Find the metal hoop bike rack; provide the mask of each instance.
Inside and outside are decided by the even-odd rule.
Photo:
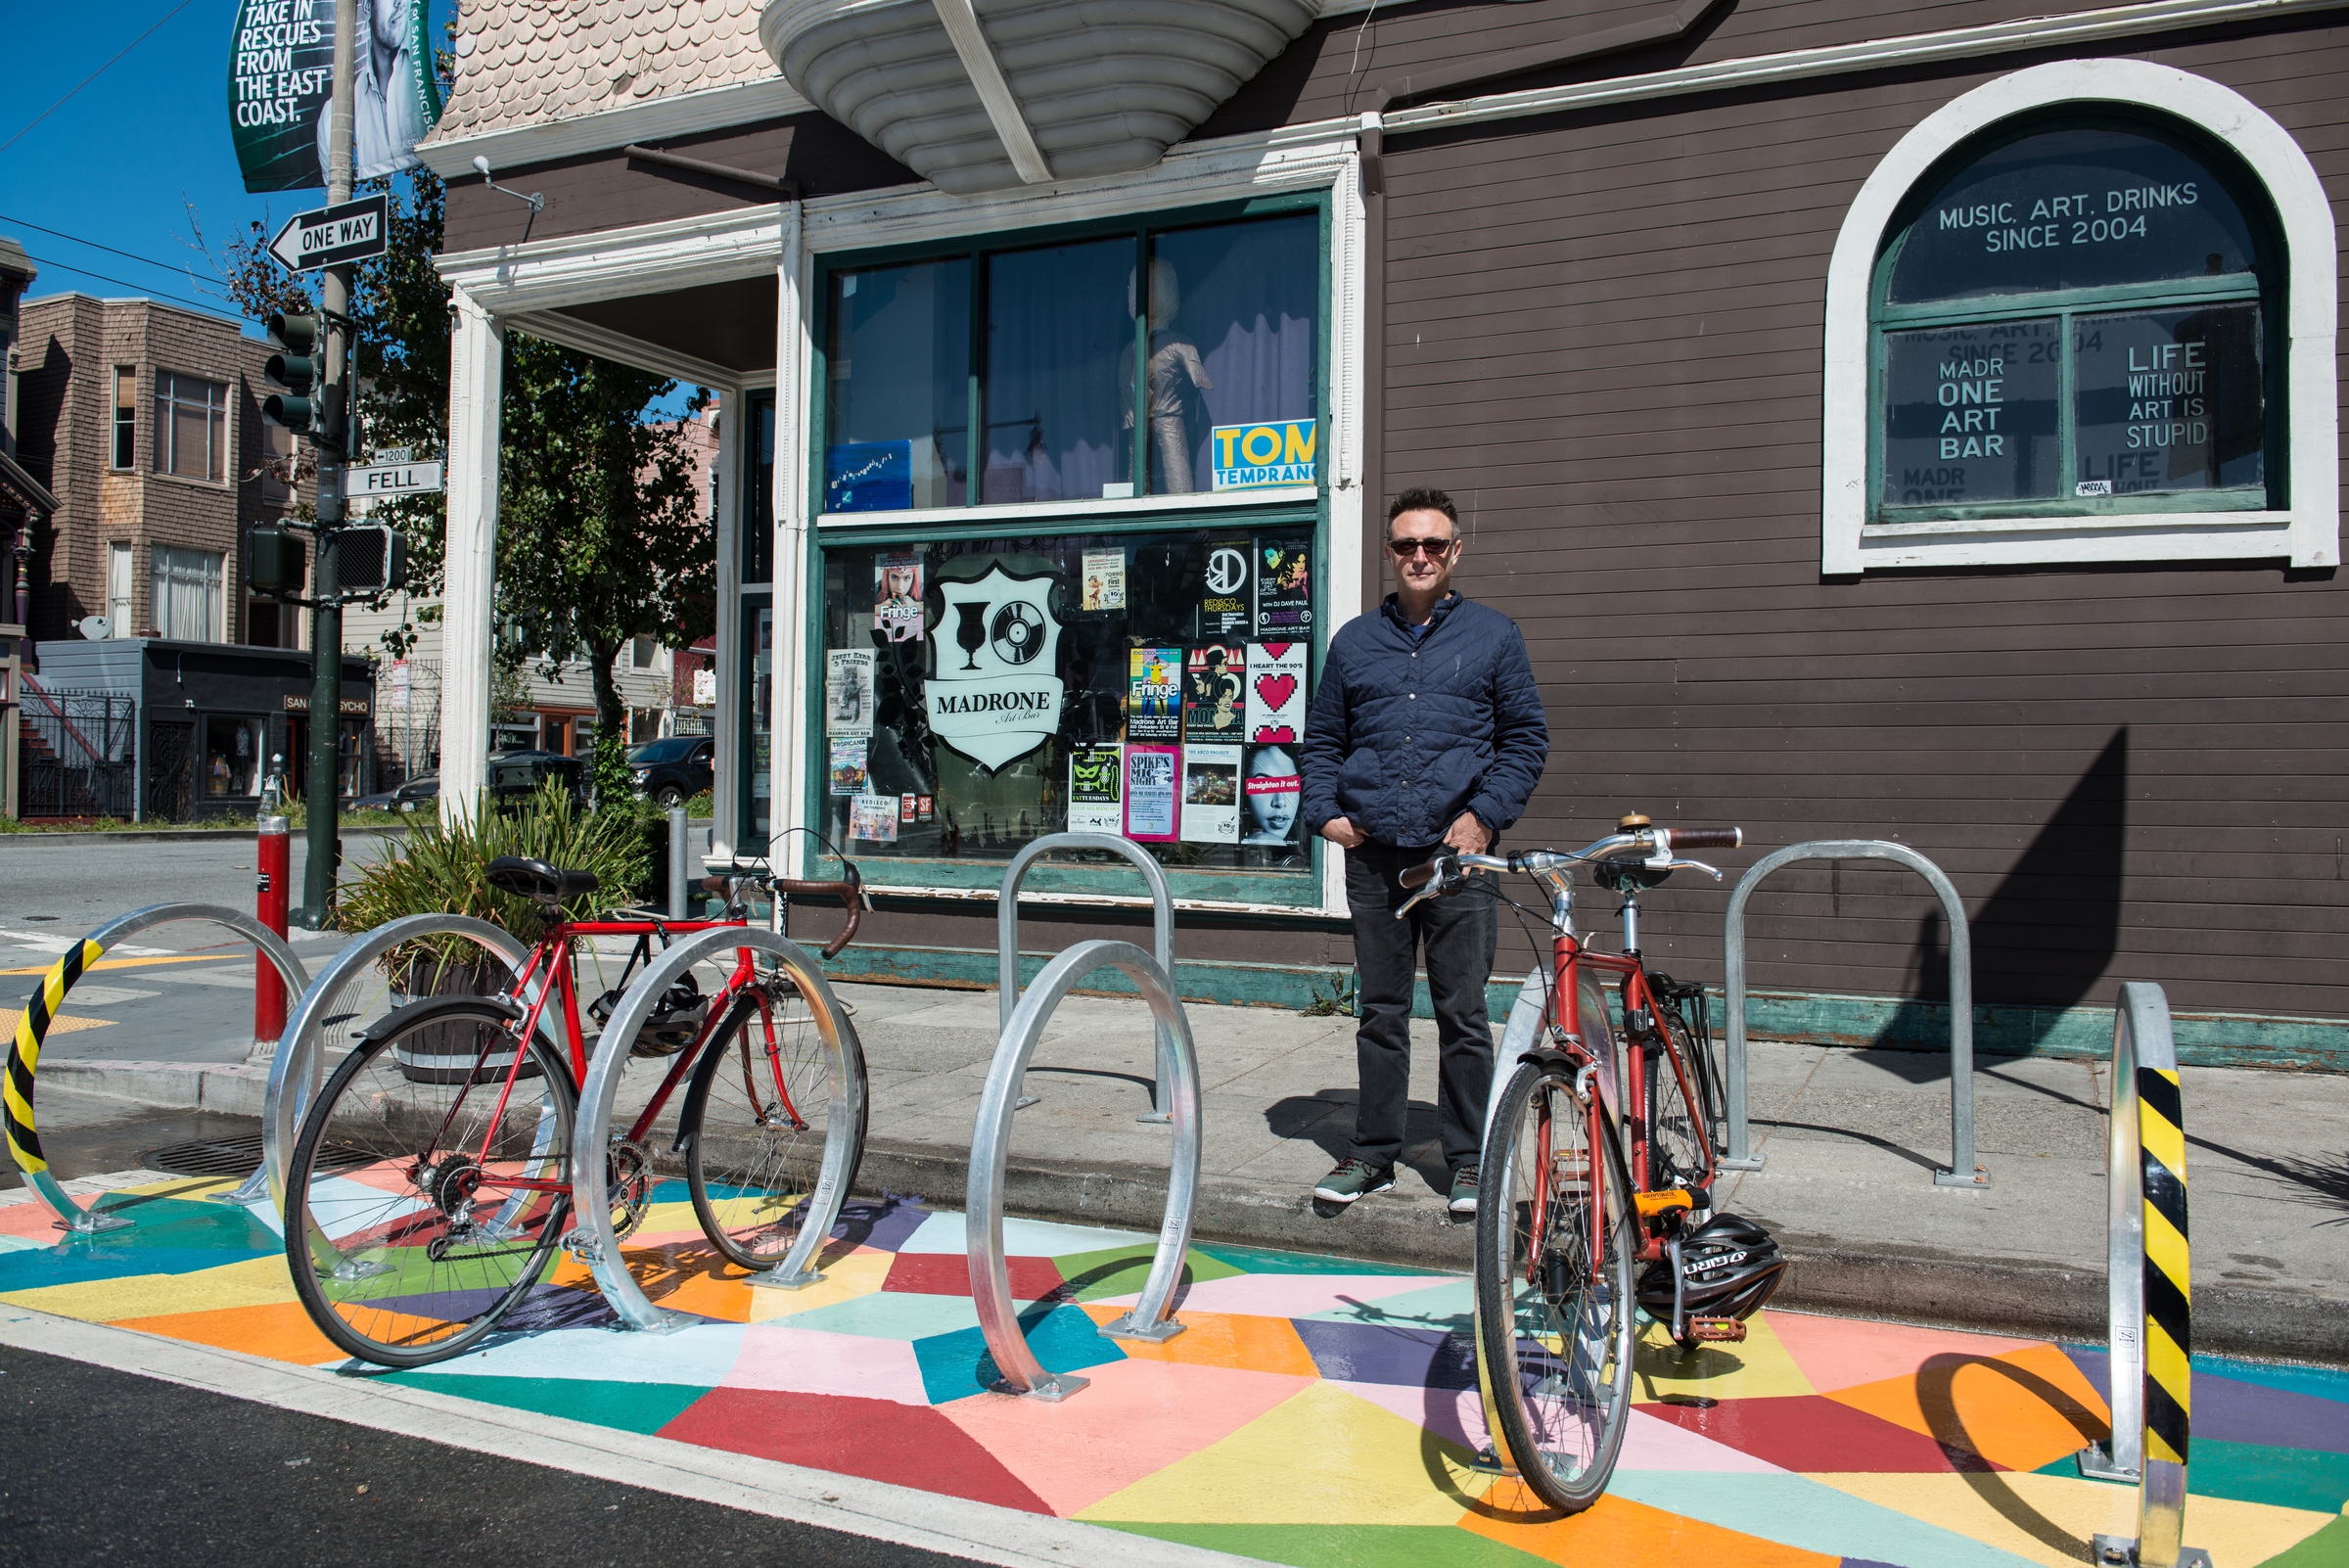
[[[821,1279],[811,1265],[818,1250],[829,1240],[853,1173],[851,1166],[864,1118],[865,1085],[860,1041],[815,960],[806,949],[778,935],[752,927],[725,927],[697,933],[667,949],[623,993],[597,1045],[581,1089],[573,1139],[574,1249],[626,1329],[670,1332],[696,1319],[660,1309],[647,1298],[626,1268],[611,1219],[607,1130],[630,1047],[668,987],[695,962],[721,951],[749,948],[771,955],[793,982],[814,1018],[819,1038],[838,1044],[829,1050],[830,1095],[825,1155],[799,1237],[781,1264],[747,1282],[798,1289]]]
[[[1101,967],[1114,967],[1131,980],[1153,1010],[1162,1039],[1173,1045],[1161,1068],[1173,1136],[1169,1190],[1154,1260],[1134,1309],[1097,1330],[1102,1337],[1161,1343],[1184,1331],[1169,1314],[1172,1295],[1180,1278],[1189,1245],[1202,1153],[1199,1082],[1194,1042],[1171,978],[1155,959],[1128,942],[1096,940],[1079,944],[1053,958],[1012,1010],[989,1071],[974,1128],[966,1202],[966,1232],[973,1297],[986,1342],[1002,1378],[995,1389],[1055,1403],[1087,1386],[1089,1378],[1045,1371],[1026,1343],[1011,1293],[1003,1235],[1005,1170],[1019,1084],[1050,1015],[1081,978]]]
[[[2139,1535],[2134,1539],[2097,1535],[2093,1542],[2095,1561],[2151,1568],[2210,1568],[2207,1551],[2182,1545],[2189,1437],[2191,1319],[2186,1156],[2180,1081],[2167,999],[2158,984],[2131,982],[2122,985],[2113,1037],[2111,1109],[2108,1122],[2108,1389],[2112,1430],[2108,1442],[2080,1451],[2076,1461],[2082,1475],[2140,1485]]]
[[[156,904],[134,910],[97,928],[56,962],[28,1000],[12,1040],[4,1090],[0,1088],[0,1115],[11,1156],[27,1185],[72,1234],[83,1235],[130,1226],[134,1222],[120,1216],[82,1209],[51,1176],[37,1136],[33,1090],[42,1041],[71,987],[99,961],[105,950],[133,935],[165,923],[201,921],[224,926],[253,942],[290,989],[300,993],[310,985],[306,972],[284,939],[251,916],[222,906],[184,902]]]
[[[440,935],[468,939],[515,972],[528,958],[528,948],[502,929],[472,916],[425,913],[394,919],[352,939],[334,955],[300,993],[287,1020],[266,1084],[262,1119],[263,1160],[252,1178],[223,1200],[247,1204],[266,1197],[283,1214],[286,1176],[302,1117],[324,1084],[326,1009],[351,976],[401,945]]]
[[[1914,850],[1887,840],[1808,841],[1776,851],[1755,863],[1739,880],[1729,898],[1725,924],[1725,966],[1727,1000],[1727,1152],[1717,1163],[1727,1170],[1760,1170],[1767,1157],[1750,1151],[1747,1098],[1747,965],[1744,922],[1747,904],[1758,884],[1773,871],[1798,860],[1882,859],[1906,865],[1922,875],[1940,899],[1950,923],[1949,969],[1951,1027],[1952,1166],[1934,1173],[1934,1184],[1970,1190],[1989,1186],[1989,1174],[1975,1160],[1970,932],[1962,901],[1944,871]]]
[[[1154,955],[1172,993],[1174,969],[1173,947],[1174,921],[1171,890],[1160,862],[1132,841],[1116,835],[1087,832],[1063,832],[1035,840],[1011,861],[999,888],[998,910],[999,1029],[1007,1034],[1020,993],[1018,975],[1019,890],[1029,870],[1041,857],[1056,851],[1089,850],[1119,854],[1140,870],[1152,895],[1154,917]],[[1169,1119],[1167,1088],[1173,1045],[1167,1024],[1155,1023],[1155,1069],[1151,1111],[1136,1119],[1144,1123],[1166,1123]],[[1038,1102],[1022,1090],[1015,1109]]]

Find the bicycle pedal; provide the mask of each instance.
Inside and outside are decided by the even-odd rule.
[[[1688,1323],[1691,1338],[1699,1342],[1717,1342],[1739,1343],[1747,1338],[1746,1323],[1741,1319],[1718,1317],[1690,1317]]]

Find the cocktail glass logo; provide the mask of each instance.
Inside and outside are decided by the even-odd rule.
[[[934,640],[937,672],[924,683],[932,734],[955,752],[991,770],[1032,752],[1059,729],[1065,684],[1055,673],[1059,627],[1049,609],[1053,576],[1016,576],[997,565],[977,580],[943,580],[938,585],[945,605],[944,636]]]

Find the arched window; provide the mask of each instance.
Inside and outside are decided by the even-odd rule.
[[[2282,467],[2271,454],[2286,424],[2280,388],[2272,383],[2282,263],[2264,195],[2232,159],[2142,122],[2101,120],[2044,126],[1970,144],[1918,186],[1878,260],[1874,309],[1876,449],[1873,519],[1886,522],[1955,520],[1980,515],[2091,516],[2164,511],[2265,511],[2280,506]]]
[[[1908,133],[1872,173],[1848,214],[1829,269],[1823,411],[1822,570],[1835,575],[1903,567],[2280,557],[2304,567],[2338,563],[2335,240],[2330,207],[2304,153],[2276,121],[2231,88],[2139,60],[2091,60],[2033,67],[1961,95]]]

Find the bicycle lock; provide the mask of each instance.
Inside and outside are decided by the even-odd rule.
[[[2207,1551],[2182,1545],[2189,1447],[2191,1320],[2186,1152],[2181,1086],[2167,997],[2155,983],[2124,982],[2114,1027],[2108,1143],[2108,1394],[2112,1435],[2076,1455],[2082,1476],[2139,1484],[2139,1533],[2135,1539],[2096,1534],[2092,1545],[2095,1562],[2136,1568],[2211,1568]]]

